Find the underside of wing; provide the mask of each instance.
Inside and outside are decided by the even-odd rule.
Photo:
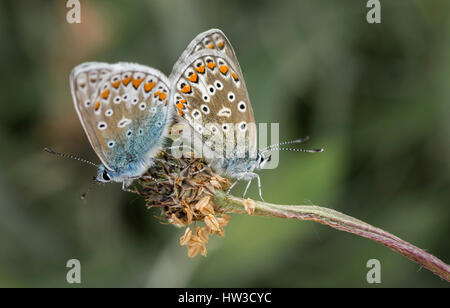
[[[124,171],[128,168],[143,169],[151,152],[160,145],[167,126],[166,124],[169,119],[168,105],[169,95],[169,81],[162,73],[156,70],[142,65],[129,63],[120,63],[112,64],[92,62],[76,66],[71,75],[71,88],[76,110],[84,129],[93,148],[104,165],[112,171]]]
[[[218,147],[219,153],[236,151],[236,146],[241,145],[247,147],[256,147],[256,132],[254,117],[247,90],[237,59],[230,59],[227,54],[219,50],[206,48],[195,52],[181,63],[176,69],[176,74],[171,75],[172,92],[171,104],[175,105],[179,119],[188,123],[194,133],[201,136],[201,140],[210,148],[215,147],[222,142],[222,147]]]

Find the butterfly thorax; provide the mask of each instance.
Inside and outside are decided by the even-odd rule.
[[[224,176],[235,179],[238,178],[246,180],[252,178],[252,173],[260,168],[259,158],[252,158],[246,157],[244,158],[232,157],[230,158],[221,158],[214,160],[211,164],[212,169],[218,173]]]

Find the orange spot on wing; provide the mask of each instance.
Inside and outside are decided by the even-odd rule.
[[[183,104],[185,104],[186,103],[186,99],[181,99],[179,102]]]
[[[97,111],[100,107],[101,103],[100,105],[100,101],[97,101],[94,107],[94,110]]]
[[[167,94],[161,91],[156,91],[158,92],[155,92],[154,96],[155,98],[159,96],[159,100],[161,101],[165,99],[167,96]]]
[[[117,89],[118,88],[120,84],[120,81],[120,80],[113,83],[112,84],[113,87]]]
[[[128,84],[131,80],[132,79],[131,76],[129,77],[122,80],[122,81],[125,86],[128,85]]]
[[[109,95],[110,91],[109,89],[106,89],[101,95],[103,99],[107,99]]]
[[[150,83],[145,83],[144,86],[145,93],[146,92],[152,91],[150,90],[157,84],[154,82],[148,82]]]
[[[193,82],[197,82],[198,81],[198,77],[197,73],[193,73],[188,79]]]
[[[223,41],[219,42],[218,45],[219,49],[223,49],[225,45]]]
[[[214,69],[214,68],[216,64],[213,62],[208,63],[207,65],[211,70]]]
[[[225,75],[228,71],[228,67],[226,65],[223,65],[219,66],[219,69],[221,73]]]
[[[167,97],[166,93],[162,92],[159,94],[159,100],[161,100],[161,101],[165,99]]]
[[[177,108],[180,109],[184,109],[184,105],[180,102],[179,101],[176,105]]]
[[[179,108],[178,111],[178,112],[181,117],[183,117],[184,114],[183,111],[182,112]]]
[[[201,65],[201,66],[196,68],[197,72],[202,73],[204,73],[205,69],[205,65]]]
[[[181,90],[181,92],[186,93],[190,93],[191,91],[191,87],[189,85],[185,85]]]
[[[139,79],[134,79],[132,82],[133,85],[136,90],[142,82],[143,80],[143,78]]]
[[[213,49],[214,48],[214,44],[212,43],[208,45],[207,48],[209,49]]]
[[[237,75],[233,72],[231,74],[233,78],[235,81],[239,81],[239,79]]]

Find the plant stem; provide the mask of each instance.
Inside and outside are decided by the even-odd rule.
[[[443,279],[450,282],[450,266],[439,259],[419,248],[379,228],[373,226],[357,219],[334,210],[318,206],[292,205],[279,205],[258,201],[254,201],[255,209],[254,215],[305,220],[311,220],[326,225],[339,230],[355,234],[375,241],[389,248],[426,268]],[[244,204],[244,199],[235,197],[230,195],[226,196],[222,191],[216,191],[215,198],[216,204],[224,211],[230,213],[248,214]]]

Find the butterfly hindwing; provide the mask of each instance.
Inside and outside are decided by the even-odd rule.
[[[256,147],[256,132],[254,128],[254,117],[243,75],[231,45],[223,33],[219,30],[213,29],[200,34],[192,41],[175,66],[171,78],[173,96],[170,102],[175,105],[178,116],[185,120],[195,133],[201,135],[203,143],[208,143],[212,137],[218,134],[228,134],[232,132],[235,136],[231,138],[224,137],[226,141],[228,149],[235,147],[237,143],[236,138],[244,138],[246,143],[253,147]]]
[[[152,151],[158,150],[166,130],[169,117],[168,107],[169,91],[169,81],[162,73],[156,70],[142,65],[127,63],[109,64],[96,62],[78,65],[73,71],[71,77],[71,85],[76,109],[89,140],[92,146],[104,165],[110,170],[132,174],[136,170],[141,170],[148,166]],[[94,77],[95,83],[91,82]]]

